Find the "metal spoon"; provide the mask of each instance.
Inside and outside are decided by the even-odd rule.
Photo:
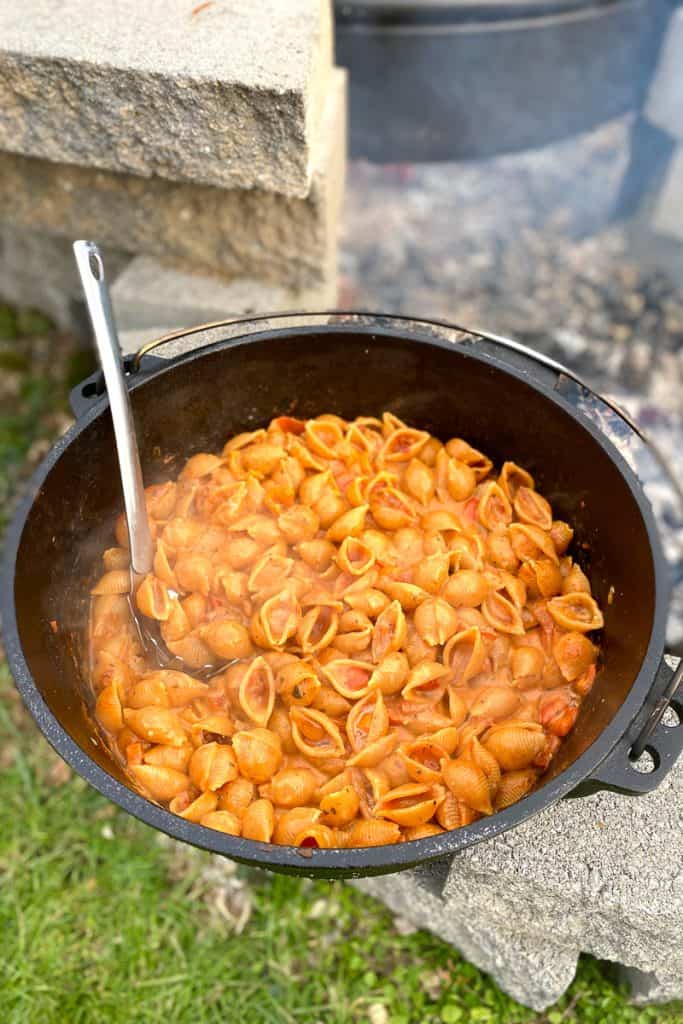
[[[139,453],[129,395],[125,380],[119,344],[101,255],[96,244],[90,241],[80,240],[73,243],[73,249],[93,330],[95,346],[104,376],[112,417],[126,515],[130,554],[131,592],[129,596],[131,615],[146,655],[162,668],[187,672],[195,677],[207,678],[223,670],[225,665],[206,665],[198,669],[188,667],[183,660],[169,651],[160,635],[157,623],[140,615],[135,607],[134,594],[144,577],[153,570],[154,546],[149,527]]]

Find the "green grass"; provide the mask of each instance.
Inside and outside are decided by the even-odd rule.
[[[608,966],[584,957],[570,991],[548,1013],[536,1015],[505,996],[488,976],[463,961],[452,948],[424,932],[403,934],[388,911],[346,885],[296,880],[235,867],[211,856],[171,842],[117,810],[67,769],[42,739],[18,701],[5,665],[0,666],[0,1024],[214,1024],[236,1021],[248,1024],[316,1024],[518,1024],[658,1024],[683,1022],[682,1007],[636,1009],[628,1006],[626,993],[613,982]],[[54,433],[55,413],[62,408],[73,352],[63,343],[61,369],[52,366],[46,387],[38,343],[6,340],[11,328],[19,336],[21,319],[0,305],[5,373],[16,376],[11,407],[0,414],[0,487],[13,488],[24,472],[26,455],[36,461],[35,442]]]

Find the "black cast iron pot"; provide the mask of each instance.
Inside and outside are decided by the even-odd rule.
[[[136,793],[95,732],[85,678],[85,638],[89,586],[99,573],[99,552],[111,542],[112,525],[121,503],[111,420],[99,377],[92,377],[73,394],[77,422],[55,446],[35,474],[8,534],[2,605],[7,656],[22,697],[46,738],[71,766],[102,793],[139,818],[174,837],[245,862],[282,871],[323,876],[347,876],[388,872],[441,858],[508,829],[565,796],[606,787],[641,793],[656,787],[681,750],[683,730],[664,726],[658,718],[677,681],[662,660],[668,576],[650,508],[635,474],[595,420],[627,444],[636,436],[614,408],[601,401],[561,368],[501,339],[424,322],[351,314],[282,317],[202,328],[173,335],[175,347],[189,339],[204,347],[169,360],[140,355],[129,363],[129,379],[146,483],[157,482],[176,474],[189,454],[220,448],[228,435],[260,426],[284,411],[306,418],[329,410],[349,418],[389,410],[442,438],[463,435],[498,461],[511,458],[529,468],[558,513],[576,527],[575,551],[605,612],[602,669],[573,730],[537,790],[518,803],[467,828],[408,843],[366,849],[304,850],[253,842],[207,829],[175,816]],[[635,745],[650,751],[652,772],[642,775],[628,758]]]

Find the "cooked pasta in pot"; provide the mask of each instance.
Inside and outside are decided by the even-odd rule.
[[[568,553],[572,526],[557,519],[526,469],[507,461],[497,474],[490,459],[458,437],[445,443],[385,412],[382,418],[360,417],[351,423],[331,414],[304,421],[284,416],[228,441],[221,454],[201,453],[190,458],[177,480],[147,488],[148,513],[155,546],[154,569],[134,595],[140,613],[156,620],[166,645],[191,671],[162,670],[147,664],[128,614],[127,530],[123,516],[116,522],[116,545],[103,553],[103,575],[92,591],[90,635],[96,718],[137,789],[181,817],[209,828],[259,841],[320,848],[364,846],[410,841],[465,826],[527,795],[555,756],[595,678],[598,649],[591,636],[604,622],[586,576]],[[215,665],[208,682],[191,673]]]

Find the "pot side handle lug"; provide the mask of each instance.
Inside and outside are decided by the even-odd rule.
[[[106,390],[102,372],[97,370],[83,380],[70,391],[69,398],[69,404],[74,415],[78,421],[83,416],[104,397],[106,399]],[[145,363],[145,370],[136,370],[134,366],[135,355],[126,355],[123,360],[124,369],[129,390],[134,386],[153,375],[155,371],[168,365],[166,361],[150,356]]]
[[[659,693],[654,702],[646,705],[644,720],[639,716],[635,738],[632,730],[619,742],[592,774],[570,795],[581,796],[604,790],[630,795],[642,795],[655,790],[675,764],[683,749],[683,659],[673,671],[663,660],[658,673],[658,678],[664,676],[664,685],[659,684],[652,688]],[[651,771],[638,770],[635,764],[643,753],[649,753],[653,766]],[[668,709],[674,712],[678,722],[669,722]]]

